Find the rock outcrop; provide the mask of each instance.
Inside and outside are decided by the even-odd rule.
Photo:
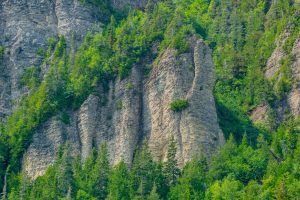
[[[292,90],[289,92],[288,97],[288,104],[291,112],[294,116],[298,116],[300,113],[300,38],[298,38],[295,42],[293,47],[292,54],[294,57],[294,61],[291,67],[292,68],[293,80],[295,83],[293,86]]]
[[[210,50],[203,42],[199,40],[194,47],[193,54],[189,53],[181,55],[177,58],[174,51],[170,49],[165,52],[162,57],[158,66],[154,66],[151,74],[145,85],[144,106],[144,133],[149,137],[149,146],[155,159],[165,160],[170,139],[173,135],[177,143],[178,162],[181,166],[189,160],[194,153],[200,151],[209,157],[213,151],[224,143],[222,133],[218,125],[214,99],[212,91],[214,86],[215,81],[214,70]],[[189,103],[189,107],[181,112],[175,112],[170,109],[170,104],[177,99],[186,99]]]
[[[83,162],[94,147],[99,148],[102,142],[107,142],[111,163],[115,164],[124,159],[126,163],[130,164],[136,149],[144,139],[148,139],[151,152],[156,160],[166,160],[168,142],[173,135],[177,143],[177,157],[181,167],[196,153],[201,152],[208,157],[224,143],[223,135],[218,125],[215,104],[213,94],[213,88],[215,81],[214,71],[210,49],[200,40],[193,39],[191,52],[178,55],[174,49],[167,49],[150,73],[146,76],[143,64],[134,66],[130,75],[127,79],[110,81],[108,90],[101,89],[98,95],[90,95],[78,111],[67,111],[69,122],[64,121],[61,113],[42,124],[36,129],[31,143],[23,156],[23,170],[34,179],[43,174],[48,167],[54,163],[60,148],[67,143],[73,154],[80,156]],[[93,6],[84,6],[77,0],[55,0],[51,1],[41,0],[2,0],[0,4],[0,44],[5,47],[5,56],[0,62],[0,121],[4,121],[17,105],[22,95],[28,92],[26,87],[19,85],[20,78],[28,67],[41,65],[42,58],[36,55],[39,48],[47,48],[48,38],[64,35],[68,42],[72,41],[79,44],[86,32],[102,25],[94,16]],[[127,1],[113,0],[113,5],[122,7],[126,5],[142,9],[148,1],[126,0]],[[175,112],[170,109],[170,104],[176,99],[185,99],[190,103],[187,108],[179,112]]]
[[[194,41],[192,52],[179,55],[172,49],[167,49],[150,73],[146,77],[143,66],[134,66],[130,76],[123,80],[116,80],[110,82],[108,91],[100,91],[98,96],[92,95],[84,102],[79,110],[69,113],[71,120],[70,124],[57,123],[56,118],[51,119],[36,132],[32,143],[27,150],[24,156],[24,170],[33,178],[43,174],[46,168],[54,162],[58,149],[58,145],[70,142],[75,154],[81,155],[83,162],[94,147],[99,148],[102,142],[107,142],[111,163],[115,164],[124,159],[126,163],[131,164],[134,152],[144,139],[148,140],[149,147],[155,160],[165,160],[169,141],[173,135],[177,143],[177,157],[181,167],[195,154],[201,152],[208,157],[224,143],[223,135],[218,124],[213,92],[215,80],[214,69],[210,50],[201,40]],[[190,103],[187,108],[179,112],[175,112],[170,109],[170,104],[177,99],[185,99]],[[46,150],[44,145],[50,146],[50,150]]]
[[[0,121],[4,120],[5,118],[13,109],[17,105],[21,95],[26,92],[26,88],[19,85],[20,77],[23,73],[25,69],[33,65],[37,66],[41,64],[41,57],[37,56],[37,52],[38,48],[47,48],[47,41],[49,37],[56,37],[63,34],[69,41],[72,35],[79,42],[88,30],[92,29],[96,22],[90,9],[84,6],[76,0],[55,0],[51,1],[43,0],[4,0],[0,2],[0,44],[5,47],[5,55],[3,61],[0,61],[0,69],[1,73],[0,78]]]
[[[291,90],[280,100],[276,102],[272,107],[272,111],[270,109],[271,107],[266,103],[263,104],[254,109],[250,114],[251,115],[251,119],[255,122],[267,124],[269,119],[268,113],[272,112],[275,119],[275,125],[283,121],[291,114],[295,117],[299,116],[300,112],[300,37],[294,43],[293,48],[291,54],[293,58],[291,66],[289,66],[291,70],[293,84]],[[280,65],[281,60],[288,56],[283,49],[285,42],[290,35],[287,29],[283,35],[281,40],[277,42],[277,46],[273,52],[267,63],[266,70],[265,74],[266,78],[271,79],[276,76],[281,77],[280,71],[281,63]]]

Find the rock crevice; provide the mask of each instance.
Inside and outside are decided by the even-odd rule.
[[[35,133],[35,138],[24,156],[24,169],[30,176],[34,178],[42,174],[49,164],[54,162],[57,149],[52,140],[60,140],[55,144],[71,143],[75,154],[81,155],[83,162],[94,147],[99,148],[102,142],[107,142],[111,163],[116,164],[123,159],[126,163],[131,164],[135,150],[144,139],[148,140],[149,147],[155,160],[166,160],[168,146],[171,136],[175,138],[177,145],[177,159],[181,167],[196,154],[201,153],[210,158],[213,152],[224,144],[224,138],[218,124],[213,91],[215,79],[214,70],[210,49],[201,40],[197,40],[192,52],[178,55],[174,49],[167,49],[158,62],[146,78],[142,66],[134,66],[130,75],[127,79],[111,81],[107,92],[99,92],[99,96],[90,95],[78,111],[71,113],[71,121],[69,125],[64,124],[60,125],[60,131],[53,130],[58,121],[51,119],[47,122],[48,126],[44,126]],[[180,112],[175,112],[170,109],[170,104],[177,99],[187,99],[190,105]],[[50,146],[54,146],[51,154],[39,144],[42,137],[46,139]],[[60,132],[65,132],[67,138],[60,137]],[[47,135],[54,136],[47,140]]]

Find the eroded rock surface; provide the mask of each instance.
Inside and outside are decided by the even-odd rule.
[[[37,56],[37,52],[38,48],[46,48],[48,38],[63,35],[69,40],[73,34],[75,40],[80,41],[87,31],[91,29],[95,24],[95,20],[91,14],[90,8],[85,7],[76,0],[56,0],[52,1],[46,0],[2,0],[0,3],[0,44],[5,47],[5,52],[4,60],[0,64],[0,111],[0,121],[4,120],[7,115],[12,111],[13,107],[17,106],[21,95],[26,92],[26,88],[19,85],[20,77],[23,73],[25,69],[33,65],[38,66],[41,62],[41,57]]]
[[[271,56],[268,60],[267,62],[265,74],[266,78],[271,78],[275,76],[276,74],[280,69],[280,60],[286,56],[286,54],[283,49],[283,45],[290,35],[289,31],[287,30],[285,30],[285,31],[281,37],[282,37],[281,39],[277,41],[276,47],[273,52]]]
[[[192,52],[178,55],[174,49],[169,49],[165,52],[149,74],[145,77],[143,66],[134,66],[130,76],[123,80],[111,81],[107,90],[102,90],[98,96],[92,95],[84,102],[79,110],[70,114],[71,122],[67,125],[62,123],[56,132],[54,140],[47,136],[54,132],[44,128],[38,129],[32,144],[30,145],[24,158],[24,169],[30,176],[34,178],[44,173],[44,169],[54,162],[57,151],[56,145],[66,143],[73,143],[74,152],[81,156],[83,162],[94,147],[99,148],[102,142],[107,142],[111,163],[115,164],[124,159],[129,165],[132,161],[134,152],[144,139],[148,140],[150,150],[156,160],[165,160],[169,141],[173,135],[177,143],[177,157],[181,167],[195,154],[201,152],[208,157],[224,143],[223,135],[218,124],[213,92],[213,88],[215,81],[214,67],[212,62],[211,51],[202,41],[194,41]],[[175,112],[170,109],[170,104],[176,99],[186,99],[190,103],[187,108],[179,112]],[[43,138],[50,147],[51,153],[40,153],[48,150],[38,149],[43,147],[39,138]],[[47,122],[49,127],[56,126],[57,122],[52,119]],[[69,137],[60,137],[60,132],[64,133]],[[56,144],[52,144],[55,140]]]
[[[214,99],[212,92],[215,80],[214,72],[210,49],[204,45],[203,41],[197,41],[193,54],[189,53],[176,57],[173,50],[167,50],[162,57],[158,66],[155,66],[150,76],[145,85],[144,110],[144,132],[149,138],[149,146],[155,159],[166,160],[168,143],[173,135],[177,143],[177,153],[180,166],[189,161],[195,152],[201,151],[209,157],[213,151],[224,143],[222,133],[218,125]],[[175,112],[170,109],[170,104],[177,99],[184,99],[188,100],[189,104],[188,108],[180,112]]]
[[[34,136],[30,147],[24,156],[24,165],[26,166],[24,169],[27,174],[32,178],[36,178],[44,173],[48,166],[54,163],[56,157],[60,147],[64,142],[63,124],[57,117],[53,117],[44,124],[39,128]]]
[[[299,116],[300,112],[300,37],[294,43],[293,48],[291,54],[293,56],[292,65],[288,67],[290,67],[292,75],[292,82],[293,80],[292,88],[281,100],[274,102],[276,103],[272,106],[273,112],[273,116],[275,119],[275,123],[278,124],[283,121],[291,114],[295,117]],[[290,35],[288,30],[286,30],[283,35],[281,40],[277,42],[277,46],[273,52],[267,63],[266,70],[265,74],[266,78],[271,79],[277,76],[275,75],[281,76],[280,71],[280,65],[281,67],[280,61],[287,56],[283,49],[284,44],[287,39]],[[267,105],[267,103],[263,103],[263,104],[254,109],[250,114],[251,118],[254,122],[258,122],[267,123],[268,119],[268,115],[270,106]]]

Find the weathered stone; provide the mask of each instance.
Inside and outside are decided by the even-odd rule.
[[[183,54],[177,58],[174,50],[168,49],[162,57],[158,66],[155,66],[145,86],[144,105],[144,131],[149,139],[149,146],[155,159],[162,160],[166,159],[168,143],[173,135],[177,142],[177,155],[180,166],[187,162],[196,153],[201,152],[210,157],[213,152],[225,142],[217,121],[217,117],[214,99],[212,91],[214,86],[215,79],[213,65],[211,55],[211,51],[202,41],[198,41],[193,51],[194,55],[191,53]],[[189,107],[181,112],[176,113],[170,109],[170,104],[177,99],[187,99],[189,103]]]
[[[48,38],[63,35],[70,41],[73,34],[75,41],[80,41],[87,31],[93,28],[95,21],[90,10],[82,5],[76,0],[56,0],[52,1],[44,0],[4,0],[0,2],[0,44],[4,46],[6,50],[6,54],[3,61],[0,61],[0,69],[1,73],[0,78],[0,121],[3,121],[8,114],[17,106],[21,95],[27,92],[26,88],[19,84],[20,77],[23,73],[25,69],[33,65],[36,66],[40,65],[42,58],[36,55],[38,48],[46,48]]]
[[[96,119],[97,115],[97,111],[99,100],[99,98],[95,96],[91,95],[82,105],[79,112],[79,119],[78,126],[80,135],[81,147],[81,157],[84,161],[90,154],[93,146],[93,142],[95,138]]]
[[[291,54],[293,57],[293,61],[291,66],[292,78],[293,83],[291,91],[286,94],[281,100],[275,102],[272,108],[274,112],[273,113],[275,120],[275,125],[287,119],[287,118],[291,113],[294,117],[298,117],[300,113],[300,38],[297,38],[294,43],[293,48]],[[283,39],[277,42],[277,47],[276,47],[267,63],[267,69],[264,75],[268,78],[271,78],[279,72],[280,66],[280,61],[287,56],[283,50],[283,46],[285,42],[290,35],[288,30],[286,30],[283,35]],[[255,122],[266,122],[268,118],[267,106],[266,102],[256,108],[251,112],[251,119]]]
[[[291,67],[292,67],[292,73],[294,84],[293,83],[293,88],[289,94],[287,95],[288,103],[291,113],[292,114],[296,117],[300,114],[300,38],[298,38],[295,42],[293,47],[292,54],[294,57],[294,61]]]
[[[266,104],[263,104],[259,106],[258,106],[250,112],[250,117],[253,122],[260,123],[267,123],[268,121],[268,114],[269,108],[268,104],[264,103]]]
[[[58,153],[59,149],[65,140],[63,132],[63,125],[61,121],[57,117],[53,117],[44,124],[37,130],[36,134],[34,134],[32,142],[26,153],[24,155],[23,165],[25,166],[24,170],[28,175],[34,179],[41,175],[43,175],[47,168],[54,163]]]
[[[23,170],[34,179],[43,174],[48,167],[54,163],[60,148],[65,144],[69,144],[73,155],[80,155],[83,162],[94,147],[98,149],[102,142],[107,142],[111,163],[115,164],[124,159],[126,163],[131,164],[135,150],[144,139],[148,139],[150,149],[155,159],[165,160],[170,137],[174,135],[177,142],[177,156],[181,167],[196,153],[201,152],[209,157],[220,146],[224,143],[223,135],[218,125],[214,99],[212,93],[215,80],[210,48],[209,49],[201,40],[197,41],[193,38],[192,52],[179,55],[172,49],[167,49],[148,77],[144,77],[144,69],[143,64],[133,67],[130,76],[125,79],[111,81],[108,91],[102,89],[97,96],[91,94],[78,111],[62,111],[70,117],[70,123],[64,124],[60,113],[39,126],[34,134],[32,141],[24,155],[23,162]],[[41,0],[5,0],[0,2],[0,44],[5,46],[6,51],[4,58],[0,64],[0,98],[0,112],[1,122],[17,106],[21,96],[29,91],[18,83],[25,69],[32,65],[37,66],[41,64],[42,58],[36,55],[38,48],[46,48],[48,38],[64,35],[70,45],[71,38],[78,44],[88,31],[100,25],[93,16],[94,11],[92,6],[84,6],[76,0],[55,0],[51,1]],[[144,8],[147,1],[128,0],[124,1],[114,0],[113,4],[119,8],[129,5],[138,8]],[[180,112],[175,112],[170,109],[170,104],[177,99],[188,99],[189,107]],[[44,65],[41,70],[44,74],[47,70],[48,66]],[[152,50],[157,51],[156,44]]]
[[[175,50],[168,48],[147,78],[143,75],[143,66],[134,66],[129,77],[122,80],[111,81],[108,91],[103,90],[99,93],[99,97],[92,95],[84,102],[78,112],[69,113],[72,121],[67,125],[61,123],[60,127],[56,129],[58,136],[62,131],[67,137],[56,137],[56,144],[52,144],[52,137],[47,138],[48,134],[53,132],[53,128],[49,130],[44,128],[38,129],[35,138],[25,154],[24,169],[30,176],[34,178],[44,173],[44,169],[54,162],[57,151],[56,145],[68,142],[72,145],[75,154],[81,155],[82,162],[86,159],[93,147],[99,148],[102,142],[107,142],[111,163],[116,164],[122,159],[130,165],[132,161],[135,150],[144,139],[148,139],[151,152],[156,160],[165,160],[170,137],[174,136],[177,143],[177,157],[181,167],[195,154],[202,153],[209,158],[224,142],[223,134],[218,124],[213,92],[215,78],[210,49],[200,40],[195,43],[192,53],[187,53],[177,56]],[[177,99],[187,99],[190,105],[182,112],[175,112],[170,109],[170,104]],[[52,155],[44,157],[44,152],[49,150],[42,149],[42,141],[56,147],[51,149]],[[55,126],[54,120],[49,120],[47,124]],[[31,159],[31,154],[36,157]],[[30,164],[25,161],[29,160]]]
[[[290,35],[289,31],[287,30],[286,30],[281,37],[283,38],[279,40],[278,40],[276,44],[276,47],[271,56],[268,60],[267,63],[266,68],[265,75],[267,78],[271,78],[279,71],[280,67],[280,62],[283,57],[286,56],[286,55],[282,47]]]

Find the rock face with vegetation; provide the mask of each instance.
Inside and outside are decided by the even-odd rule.
[[[149,138],[149,146],[153,153],[154,158],[161,160],[166,160],[168,146],[168,142],[173,135],[177,142],[178,156],[178,161],[182,167],[198,150],[209,156],[224,143],[223,134],[218,125],[214,98],[213,95],[213,89],[215,82],[215,75],[212,61],[211,50],[200,40],[196,41],[192,41],[194,45],[192,53],[185,53],[176,58],[176,51],[169,49],[163,53],[158,63],[154,68],[146,81],[145,87],[144,106],[144,132]],[[174,110],[170,109],[170,104],[179,99],[183,99],[187,101],[188,105],[182,109]],[[178,103],[178,107],[183,106]]]
[[[201,199],[211,200],[224,199],[297,199],[300,195],[300,39],[300,4],[298,0],[278,0],[274,1],[258,0],[114,0],[1,0],[0,5],[0,199],[25,199],[124,200],[153,199],[172,200]]]
[[[224,144],[223,134],[218,124],[213,91],[215,79],[214,67],[212,61],[211,50],[200,40],[196,40],[192,52],[183,54],[177,57],[175,49],[168,49],[163,53],[158,62],[147,77],[142,72],[144,66],[137,66],[133,67],[131,74],[128,78],[111,82],[106,95],[102,99],[94,95],[90,95],[86,101],[82,104],[79,110],[69,114],[69,124],[65,124],[59,120],[59,116],[52,118],[44,125],[38,129],[33,137],[33,141],[26,151],[24,158],[24,169],[33,179],[44,173],[48,166],[54,163],[61,144],[69,143],[77,154],[80,154],[83,162],[90,155],[93,147],[99,148],[103,142],[107,141],[111,164],[118,164],[123,158],[126,163],[131,164],[135,150],[144,139],[148,140],[150,149],[155,160],[166,160],[169,141],[173,136],[176,141],[178,162],[181,167],[199,151],[209,157]],[[184,99],[188,102],[188,106],[179,111],[173,111],[170,106],[176,99]]]
[[[273,82],[274,82],[274,89],[279,98],[275,103],[271,106],[265,103],[259,106],[252,111],[251,116],[254,122],[267,123],[271,116],[274,118],[276,124],[280,123],[288,118],[290,114],[295,117],[299,116],[300,112],[300,87],[299,89],[300,81],[299,70],[300,57],[300,53],[299,49],[300,43],[299,38],[294,41],[288,51],[286,49],[289,41],[286,40],[292,35],[286,29],[285,32],[280,36],[280,40],[277,41],[276,47],[272,53],[271,57],[268,59],[265,74],[266,78]],[[272,108],[274,112],[272,114],[269,108]],[[282,92],[277,92],[280,90]]]
[[[56,37],[59,35],[65,35],[68,41],[74,40],[74,43],[80,41],[87,31],[92,29],[92,27],[97,25],[96,20],[92,14],[92,10],[87,8],[77,1],[71,0],[39,1],[30,0],[28,1],[0,1],[0,30],[1,36],[0,40],[5,49],[5,54],[0,64],[1,73],[0,78],[1,83],[0,88],[1,93],[0,98],[0,111],[1,121],[18,105],[21,95],[27,92],[25,88],[20,83],[21,76],[27,68],[33,65],[37,66],[41,65],[42,55],[37,56],[38,49],[46,48],[48,44],[47,40],[52,37]]]

